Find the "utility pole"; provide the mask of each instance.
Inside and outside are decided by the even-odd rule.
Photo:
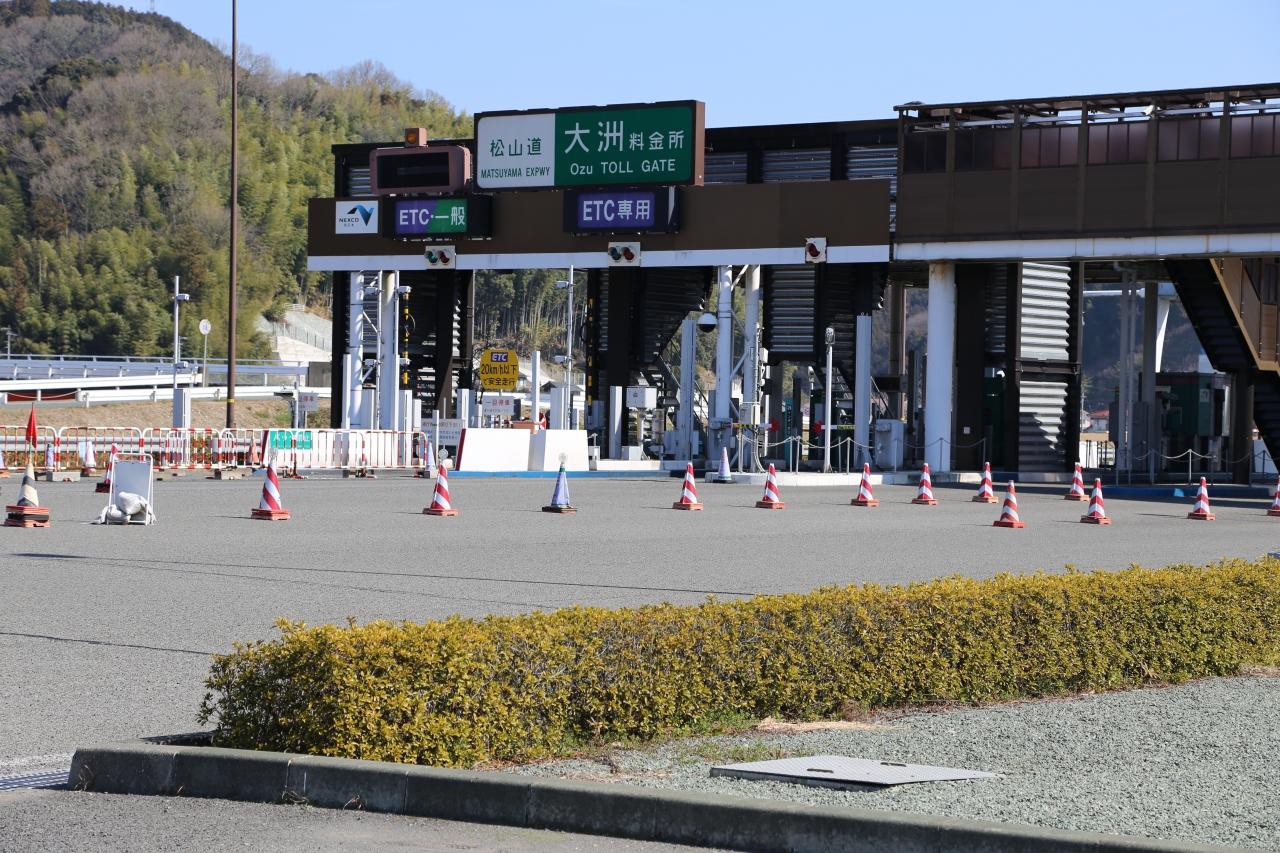
[[[237,221],[238,199],[238,105],[237,10],[236,0],[231,0],[232,22],[231,61],[231,141],[230,164],[230,223],[228,325],[226,427],[233,430],[236,426],[235,407],[236,371],[237,287]]]
[[[573,347],[574,313],[573,303],[574,287],[574,267],[570,266],[568,270],[568,281],[556,281],[557,288],[567,289],[567,322],[564,361],[567,382],[566,395],[566,410],[563,425],[565,429],[571,429],[574,414],[573,399]]]

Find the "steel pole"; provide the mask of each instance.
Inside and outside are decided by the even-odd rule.
[[[178,367],[180,343],[179,336],[179,289],[180,277],[175,275],[173,281],[173,336],[174,340],[173,347],[173,387],[175,403],[176,405],[176,393],[178,386]]]
[[[237,285],[238,138],[237,2],[232,0],[231,79],[231,124],[230,189],[229,272],[227,375],[226,427],[233,430],[236,426],[235,405],[236,373]]]
[[[568,270],[566,339],[565,350],[565,366],[567,381],[567,385],[565,397],[566,403],[565,417],[562,423],[565,429],[571,429],[573,420],[573,345],[574,311],[573,305],[575,268],[571,265]]]
[[[824,382],[824,397],[823,430],[824,442],[823,473],[830,472],[831,431],[832,425],[833,345],[828,344],[826,350],[826,360]]]

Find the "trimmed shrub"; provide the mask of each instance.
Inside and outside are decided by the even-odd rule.
[[[200,713],[202,722],[215,721],[217,745],[448,766],[555,755],[589,741],[644,738],[690,730],[729,718],[823,718],[864,710],[942,702],[975,703],[1183,681],[1195,677],[1238,673],[1242,666],[1280,664],[1280,562],[1267,560],[1114,572],[1002,575],[984,580],[952,577],[901,587],[853,586],[690,606],[657,605],[618,610],[582,607],[510,617],[315,627],[280,621],[280,639],[238,646],[229,654],[215,657]]]

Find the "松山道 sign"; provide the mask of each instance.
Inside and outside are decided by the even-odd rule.
[[[476,116],[476,183],[480,189],[658,184],[701,184],[705,140],[704,105],[696,100],[530,112],[481,113]]]

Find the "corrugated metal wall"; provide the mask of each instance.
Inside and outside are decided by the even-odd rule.
[[[1067,395],[1067,383],[1060,381],[1033,381],[1023,380],[1020,385],[1019,434],[1019,468],[1024,471],[1061,471],[1064,466],[1064,449],[1062,442],[1064,422],[1063,418]]]
[[[860,146],[852,145],[847,148],[846,157],[847,180],[890,179],[890,230],[896,230],[897,161],[897,145]]]
[[[1048,361],[1066,361],[1069,356],[1070,267],[1066,264],[1022,263],[1020,272],[1021,332],[1019,352],[1024,365]],[[1024,470],[1061,471],[1065,466],[1065,447],[1063,443],[1066,421],[1067,382],[1063,381],[1036,381],[1024,379],[1020,382],[1019,415],[1019,467]]]
[[[771,354],[811,357],[814,344],[815,302],[815,267],[811,265],[772,266],[766,269],[765,287],[766,291],[764,342]]]
[[[348,167],[347,171],[346,182],[348,196],[366,196],[372,194],[371,183],[371,173],[369,167]]]
[[[1025,359],[1066,361],[1068,357],[1070,266],[1058,264],[1023,263],[1021,291],[1021,337],[1020,356]]]
[[[744,152],[718,152],[706,154],[704,164],[704,184],[743,183],[747,183],[748,155]]]
[[[829,181],[831,177],[831,151],[828,147],[820,149],[792,149],[765,151],[763,155],[763,183],[808,181]]]

